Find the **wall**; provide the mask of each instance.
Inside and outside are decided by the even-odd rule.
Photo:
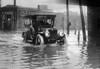
[[[98,7],[92,7],[88,6],[88,34],[89,40],[97,38],[96,39],[98,38],[99,40],[100,36],[100,8]]]
[[[56,15],[54,27],[59,30],[65,30],[65,19],[64,14],[60,13],[56,13]]]
[[[21,30],[24,29],[24,18],[23,17],[27,15],[31,15],[35,14],[37,10],[35,9],[23,8],[18,8],[17,13],[17,28]]]

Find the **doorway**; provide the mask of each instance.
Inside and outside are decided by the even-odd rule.
[[[2,22],[2,29],[5,30],[11,30],[12,28],[12,20],[11,15],[3,15]]]

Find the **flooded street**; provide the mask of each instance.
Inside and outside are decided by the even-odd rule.
[[[67,36],[66,44],[62,46],[54,44],[50,45],[46,45],[45,44],[44,49],[41,53],[40,48],[42,47],[38,46],[35,46],[31,44],[23,42],[23,40],[21,36],[21,32],[6,32],[2,31],[4,32],[0,32],[0,69],[100,69],[100,44],[95,42],[94,43],[88,42],[84,43],[82,40],[82,35],[80,36],[81,38],[79,42],[78,43],[77,37],[77,33],[75,36],[73,31],[72,30],[69,36]]]

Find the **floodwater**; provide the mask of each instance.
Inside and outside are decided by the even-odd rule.
[[[73,31],[71,31],[69,36],[67,36],[66,44],[62,46],[56,44],[40,46],[36,46],[28,43],[23,42],[23,40],[21,36],[21,32],[11,32],[4,31],[0,32],[0,69],[100,69],[100,44],[95,42],[88,42],[90,41],[84,42],[82,40],[82,35],[81,33],[79,43],[77,39],[77,33],[75,36]],[[43,48],[43,50],[40,49]]]

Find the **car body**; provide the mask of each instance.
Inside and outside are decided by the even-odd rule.
[[[27,30],[22,33],[22,37],[23,37],[25,41],[31,40],[33,44],[39,45],[42,44],[48,44],[52,43],[63,44],[65,43],[65,36],[64,31],[60,30],[62,31],[60,31],[54,28],[54,24],[55,20],[54,22],[56,15],[48,15],[44,14],[46,15],[40,14],[42,15],[38,14],[36,15],[28,15],[23,18],[27,19],[31,19],[31,24],[29,28],[27,29],[29,30]]]

